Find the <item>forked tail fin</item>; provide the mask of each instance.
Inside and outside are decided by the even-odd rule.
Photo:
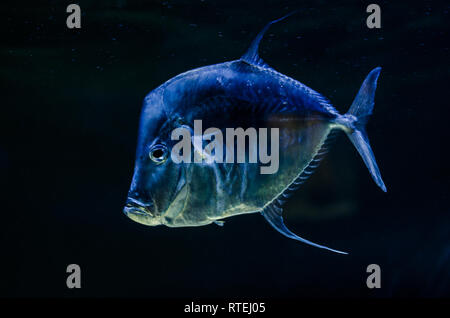
[[[374,99],[378,76],[382,68],[378,67],[371,71],[364,81],[349,110],[341,119],[339,122],[350,129],[345,130],[347,135],[360,154],[365,164],[369,170],[373,179],[378,186],[385,192],[387,191],[378,167],[365,130],[365,126],[372,112],[374,105]]]

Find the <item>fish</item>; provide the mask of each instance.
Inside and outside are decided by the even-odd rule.
[[[133,221],[149,226],[187,227],[202,226],[214,223],[223,227],[225,218],[250,213],[261,213],[270,225],[286,237],[320,248],[342,254],[348,253],[315,243],[297,235],[287,228],[283,219],[283,207],[287,201],[313,173],[326,153],[337,132],[343,131],[360,154],[374,181],[383,191],[387,191],[371,148],[365,127],[374,107],[375,92],[381,68],[377,67],[370,72],[363,82],[347,113],[341,115],[326,97],[305,85],[277,71],[263,61],[258,52],[260,41],[271,25],[287,18],[289,14],[267,24],[258,34],[245,54],[238,59],[193,69],[173,77],[146,95],[143,102],[140,118],[133,176],[123,212]],[[231,127],[244,129],[257,128],[276,129],[278,133],[278,165],[275,173],[262,174],[260,168],[264,163],[199,161],[176,163],[172,154],[177,141],[173,139],[173,133],[177,128],[193,131],[195,120],[201,120],[203,127],[213,127],[220,133]],[[191,139],[194,146],[193,155],[202,156],[202,144],[215,138],[210,135]],[[275,143],[270,142],[268,146],[273,154]],[[248,142],[246,149],[253,146]]]

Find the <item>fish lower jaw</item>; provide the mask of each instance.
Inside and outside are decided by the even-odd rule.
[[[142,212],[134,208],[126,207],[125,207],[123,211],[125,215],[131,219],[132,220],[138,223],[149,226],[155,226],[160,225],[162,224],[161,219],[160,217],[153,216],[145,212]]]

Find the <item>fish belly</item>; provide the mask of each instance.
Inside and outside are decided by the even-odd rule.
[[[279,164],[278,171],[273,174],[261,174],[260,168],[263,164],[257,163],[217,163],[197,165],[193,164],[188,167],[188,180],[195,178],[195,182],[188,182],[189,192],[183,211],[174,218],[169,226],[199,226],[209,224],[215,221],[236,215],[259,212],[264,206],[268,204],[286,189],[304,170],[320,149],[331,129],[330,122],[323,118],[287,117],[273,116],[267,120],[263,128],[279,128]]]

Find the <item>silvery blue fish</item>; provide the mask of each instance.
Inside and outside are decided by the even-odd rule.
[[[285,226],[282,216],[284,203],[314,171],[325,153],[334,131],[344,131],[358,151],[376,183],[382,190],[386,191],[365,130],[366,123],[372,112],[377,81],[381,68],[376,68],[368,74],[347,113],[343,115],[339,114],[326,98],[303,84],[278,72],[266,64],[258,55],[259,43],[270,25],[285,18],[284,17],[267,24],[254,40],[248,50],[240,59],[187,71],[171,79],[152,91],[145,97],[141,115],[134,173],[124,212],[132,220],[149,226],[162,225],[173,227],[199,226],[215,223],[221,225],[224,218],[240,214],[260,212],[277,231],[290,238],[338,253],[345,253],[309,241],[296,235]],[[261,163],[230,163],[208,162],[176,163],[172,160],[171,151],[177,141],[172,139],[172,132],[179,127],[187,127],[193,131],[194,120],[201,120],[203,127],[214,127],[222,131],[230,127],[278,128],[279,133],[278,140],[279,154],[277,172],[272,174],[260,174]]]

